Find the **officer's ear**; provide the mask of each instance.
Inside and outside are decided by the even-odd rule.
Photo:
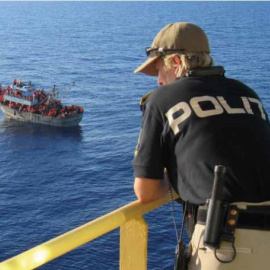
[[[182,62],[178,54],[174,54],[171,60],[172,60],[174,69],[175,69],[175,74],[177,74],[179,70],[179,69],[181,66]]]

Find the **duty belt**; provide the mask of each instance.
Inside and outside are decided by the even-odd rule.
[[[268,205],[259,206],[247,205],[247,209],[240,209],[235,206],[238,212],[237,214],[237,218],[235,226],[237,228],[245,229],[260,230],[266,230],[266,231],[270,230],[270,206]],[[200,224],[205,225],[207,214],[207,209],[204,207],[199,207],[197,214],[197,223]],[[235,215],[231,215],[233,219],[233,217]]]

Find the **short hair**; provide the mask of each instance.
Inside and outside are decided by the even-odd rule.
[[[178,55],[182,63],[176,75],[176,77],[180,77],[184,75],[191,69],[199,68],[203,68],[213,66],[214,62],[213,58],[207,53],[203,52],[199,53],[195,53],[177,54],[171,54],[164,57],[164,65],[165,69],[169,69],[173,67],[174,65],[172,61],[172,57],[175,55]]]

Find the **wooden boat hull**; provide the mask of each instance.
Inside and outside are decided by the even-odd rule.
[[[44,116],[32,113],[25,112],[10,108],[4,105],[0,104],[0,107],[6,117],[14,119],[19,121],[28,122],[39,124],[52,126],[59,127],[68,127],[77,126],[81,121],[83,117],[83,113],[77,113],[73,115],[59,118],[57,117]]]

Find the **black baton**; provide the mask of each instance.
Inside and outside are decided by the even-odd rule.
[[[224,201],[222,201],[223,188],[226,174],[227,170],[225,166],[220,165],[216,165],[214,171],[215,175],[214,180],[211,198],[208,201],[207,217],[206,219],[204,239],[204,244],[214,247],[218,247],[220,243],[220,239],[221,235],[224,205]]]

